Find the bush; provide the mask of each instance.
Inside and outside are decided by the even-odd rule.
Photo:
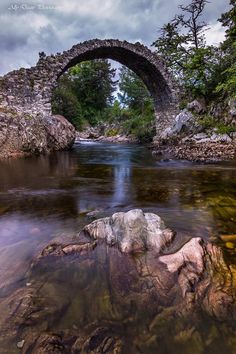
[[[130,118],[125,121],[122,125],[122,127],[125,133],[133,135],[137,138],[140,143],[150,143],[155,135],[155,121],[154,116],[153,114],[139,115],[134,112],[131,111],[132,113]]]
[[[216,120],[211,116],[203,116],[202,118],[198,120],[199,124],[200,124],[206,129],[211,129],[215,128],[216,129],[216,133],[221,134],[229,134],[236,131],[236,126],[228,125]]]

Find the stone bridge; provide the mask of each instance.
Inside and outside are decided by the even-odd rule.
[[[52,116],[51,105],[52,90],[56,87],[58,79],[66,70],[82,61],[103,58],[107,58],[115,60],[133,70],[144,82],[153,98],[156,116],[156,130],[157,136],[168,126],[172,123],[177,113],[177,90],[173,81],[165,66],[164,62],[158,55],[139,43],[131,44],[126,41],[112,40],[102,40],[96,39],[74,45],[70,50],[54,55],[46,56],[41,53],[38,63],[34,67],[27,69],[23,68],[11,72],[0,78],[0,112],[4,109],[9,108],[20,114],[27,114],[33,117],[48,117]]]

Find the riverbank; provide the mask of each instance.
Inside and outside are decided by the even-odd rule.
[[[164,159],[171,159],[184,160],[198,162],[214,162],[232,160],[236,157],[236,138],[235,134],[231,137],[227,134],[213,134],[210,136],[204,133],[200,133],[189,137],[185,137],[179,140],[177,139],[169,139],[165,140],[159,139],[150,144],[141,144],[147,147],[152,151],[153,156],[160,157],[160,155]],[[96,129],[82,132],[77,132],[75,142],[80,143],[85,141],[132,144],[138,144],[137,139],[131,135],[129,136],[117,134],[113,136],[99,135],[99,133]]]
[[[166,158],[178,159],[199,162],[214,162],[234,159],[236,155],[236,132],[235,121],[231,119],[231,125],[225,125],[216,121],[214,121],[213,127],[213,118],[200,115],[196,112],[192,112],[187,109],[183,109],[176,117],[174,123],[163,131],[158,138],[156,137],[150,147],[153,151],[153,154],[157,156],[162,156]]]
[[[158,143],[150,145],[149,148],[151,149],[154,156],[163,156],[163,158],[175,159],[192,161],[197,162],[214,162],[231,160],[235,159],[236,155],[236,143],[232,141],[232,142],[209,141],[199,142],[190,140],[190,141],[181,142]]]
[[[46,154],[55,151],[66,150],[71,148],[75,139],[75,128],[67,119],[59,115],[47,115],[49,116],[31,115],[24,112],[19,112],[13,109],[1,108],[0,111],[0,159],[8,159],[22,157],[26,157]]]
[[[79,143],[87,140],[100,142],[117,143],[138,143],[137,138],[131,135],[127,135],[120,132],[120,131],[116,125],[103,125],[101,126],[93,127],[89,127],[86,129],[82,131],[76,131],[76,138],[75,142]]]

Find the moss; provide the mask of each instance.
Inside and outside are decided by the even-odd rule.
[[[117,128],[112,128],[108,130],[107,129],[106,136],[109,137],[113,137],[119,134],[119,129]]]
[[[30,120],[33,119],[33,116],[29,114],[25,114],[24,117],[26,120]]]
[[[12,109],[13,108],[7,107],[0,107],[0,113],[7,113],[5,114],[10,113],[14,116],[17,116],[17,112]]]
[[[186,100],[181,100],[179,104],[179,109],[182,110],[186,108],[188,103],[188,101]]]
[[[30,77],[29,81],[32,92],[34,88],[34,79]]]

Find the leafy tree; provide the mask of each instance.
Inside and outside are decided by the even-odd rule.
[[[126,133],[135,135],[140,142],[150,142],[155,134],[155,119],[153,102],[149,92],[144,84],[138,76],[133,72],[126,67],[122,66],[120,70],[119,95],[118,96],[120,101],[124,108],[122,112],[122,117],[127,117],[123,124],[124,129]]]
[[[94,60],[80,63],[69,69],[68,73],[64,74],[59,81],[58,88],[55,90],[53,100],[53,108],[55,113],[59,113],[63,115],[74,124],[77,128],[81,128],[83,121],[87,121],[93,125],[98,121],[102,119],[106,116],[105,111],[112,103],[113,99],[113,93],[116,87],[115,74],[115,69],[111,69],[111,64],[106,60]]]
[[[139,113],[143,113],[145,106],[149,104],[151,100],[150,94],[143,82],[135,73],[123,65],[120,70],[119,94],[118,95],[120,101],[123,105],[135,110],[139,112]]]
[[[82,110],[78,99],[73,90],[73,86],[71,80],[68,75],[69,74],[64,74],[60,79],[58,87],[54,90],[52,102],[52,110],[54,114],[58,114],[62,115],[68,119],[76,128],[80,130],[82,128],[83,120]]]
[[[113,93],[115,89],[116,83],[114,80],[115,74],[115,69],[111,69],[111,64],[106,60],[100,60],[87,61],[77,65],[73,67],[69,70],[69,74],[73,81],[74,90],[78,98],[81,102],[82,107],[87,108],[88,106],[91,107],[96,111],[101,111],[111,104],[113,100]]]
[[[179,6],[181,13],[175,16],[174,19],[162,27],[160,36],[153,44],[158,50],[165,60],[165,61],[174,74],[180,85],[182,85],[185,90],[183,92],[185,96],[193,97],[198,96],[204,96],[208,95],[207,84],[211,77],[215,63],[215,59],[214,55],[215,49],[211,46],[206,46],[205,39],[205,32],[207,28],[207,25],[201,18],[208,0],[192,0],[191,3],[185,6],[181,5]]]
[[[196,49],[190,54],[187,62],[185,66],[184,75],[184,84],[187,95],[191,97],[198,97],[202,96],[208,99],[212,98],[213,94],[212,93],[214,85],[215,79],[215,74],[218,63],[219,54],[217,49],[213,46],[208,46]]]
[[[232,7],[229,11],[221,15],[221,17],[219,20],[226,29],[226,39],[222,45],[222,49],[227,51],[232,49],[232,51],[235,51],[236,30],[236,0],[230,0],[230,4]]]
[[[219,68],[220,74],[218,77],[218,84],[216,88],[216,93],[220,93],[222,97],[236,97],[236,0],[230,0],[230,4],[232,7],[229,11],[223,14],[219,20],[226,29],[226,40],[222,43],[221,48],[223,52],[223,57],[219,64]]]
[[[186,34],[181,34],[179,27],[179,21],[176,17],[172,21],[164,25],[160,30],[160,37],[151,45],[155,46],[160,54],[165,60],[166,65],[170,68],[176,77],[178,77],[182,71],[187,60],[188,51],[186,47],[186,43],[188,38]]]

